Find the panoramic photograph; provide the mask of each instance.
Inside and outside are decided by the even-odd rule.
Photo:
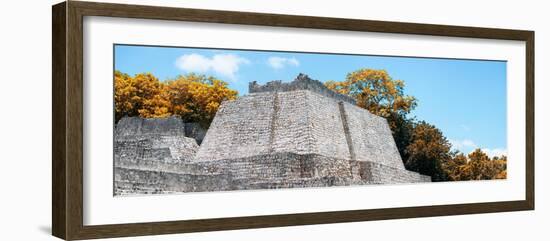
[[[415,184],[428,185],[433,182],[506,180],[507,176],[506,90],[506,61],[365,55],[353,54],[292,52],[261,50],[245,50],[115,44],[114,49],[113,89],[114,123],[113,192],[114,196],[293,188],[312,188],[341,186]]]

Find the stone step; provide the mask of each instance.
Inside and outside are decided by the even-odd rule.
[[[134,192],[140,193],[145,192],[196,192],[283,188],[343,186],[373,184],[386,184],[420,182],[430,178],[409,171],[383,165],[376,163],[346,160],[341,160],[315,155],[278,154],[269,156],[263,155],[232,160],[224,160],[173,165],[167,165],[161,168],[157,166],[146,166],[116,165],[115,170],[115,182],[136,184],[132,186],[121,185],[118,189],[129,189],[116,192],[122,195]],[[151,190],[147,188],[155,188]]]

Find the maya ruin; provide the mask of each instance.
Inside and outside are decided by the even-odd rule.
[[[313,187],[430,182],[432,178],[405,169],[386,120],[356,106],[354,100],[347,96],[336,93],[328,89],[320,82],[300,74],[293,82],[272,81],[262,86],[253,81],[249,86],[249,94],[232,101],[224,101],[207,131],[192,123],[184,123],[180,118],[150,119],[135,117],[126,117],[120,120],[115,129],[114,152],[114,195],[192,192]]]

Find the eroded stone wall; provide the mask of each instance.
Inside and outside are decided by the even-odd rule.
[[[315,141],[311,135],[310,126],[309,110],[307,104],[305,106],[307,93],[303,91],[297,91],[295,92],[278,92],[274,94],[277,96],[277,104],[274,108],[274,112],[271,130],[272,131],[271,152],[293,152],[299,154],[305,154],[313,152],[312,144]]]
[[[185,163],[191,161],[199,147],[194,139],[185,136],[185,132],[184,123],[177,117],[148,119],[136,117],[127,117],[121,119],[116,126],[114,137],[114,160],[115,166],[130,166],[138,168],[146,167],[151,168],[165,164]]]
[[[405,169],[386,120],[356,106],[347,99],[327,90],[321,83],[299,75],[297,80],[291,83],[271,82],[264,86],[251,84],[251,94],[222,104],[203,140],[198,126],[184,123],[178,118],[155,119],[123,118],[115,129],[115,195],[158,193],[218,191],[277,188],[318,187],[374,184],[429,182],[431,178]],[[200,148],[195,140],[202,140]]]
[[[419,174],[415,172],[406,170],[406,169],[397,168],[372,162],[359,162],[359,164],[365,172],[362,174],[366,177],[368,177],[369,183],[374,184],[389,184],[406,183],[410,183],[431,182],[431,177]]]
[[[381,164],[400,169],[405,169],[404,165],[401,158],[386,119],[375,115],[359,107],[347,103],[343,103],[345,114],[347,118],[347,123],[349,130],[349,134],[351,138],[351,144],[355,154],[355,159],[361,161],[368,161]]]
[[[354,99],[346,95],[340,94],[333,91],[329,89],[322,83],[320,81],[309,78],[306,74],[299,74],[293,81],[289,82],[284,82],[280,80],[270,81],[263,85],[258,84],[256,81],[249,83],[249,93],[270,92],[283,92],[301,90],[308,90],[316,93],[333,99],[350,103],[355,105],[356,101]]]
[[[267,154],[269,150],[273,114],[274,96],[271,92],[271,94],[261,94],[245,96],[233,101],[227,101],[222,104],[213,120],[200,148],[197,153],[195,159],[197,161],[203,161],[216,160],[230,158],[238,158],[255,155]]]
[[[207,161],[223,159],[231,157],[236,158],[279,152],[290,152],[300,154],[318,154],[330,157],[345,159],[350,159],[350,154],[337,101],[307,90],[296,90],[298,91],[256,93],[238,99],[234,101],[225,102],[217,113],[195,158],[196,161]]]
[[[313,154],[302,155],[293,153],[277,153],[234,159],[192,163],[186,164],[180,170],[166,171],[151,171],[118,167],[115,172],[115,195],[132,194],[220,191],[261,189],[294,188],[340,186],[372,184],[389,184],[423,182],[430,181],[430,177],[419,175],[415,173],[370,162],[339,159]]]
[[[279,152],[290,152],[300,154],[317,154],[335,158],[375,162],[397,168],[405,169],[386,120],[354,105],[333,99],[308,90],[297,90],[282,92],[264,92],[252,94],[233,101],[225,102],[217,114],[195,159],[199,161],[207,161],[223,159],[231,157],[237,158]]]
[[[341,117],[338,102],[334,99],[323,96],[311,91],[307,91],[307,97],[305,105],[307,105],[308,111],[308,122],[311,132],[313,143],[312,153],[340,159],[349,159],[351,158],[344,130],[344,124]]]

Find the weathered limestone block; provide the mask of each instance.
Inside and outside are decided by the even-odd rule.
[[[350,156],[337,101],[307,90],[297,90],[285,92],[269,92],[257,93],[232,101],[224,102],[217,114],[195,158],[196,161],[207,161],[223,159],[230,157],[237,158],[259,155],[276,152],[290,152],[300,154],[310,154],[314,153],[337,158],[349,159]]]
[[[160,118],[151,118],[129,117],[124,117],[117,123],[115,131],[115,136],[119,139],[131,138],[132,140],[136,136],[145,135],[149,136],[150,135],[178,136],[185,136],[184,124],[180,119],[176,117]]]
[[[311,153],[313,149],[312,143],[315,141],[310,133],[309,110],[308,106],[303,103],[306,103],[307,93],[304,91],[297,91],[297,92],[280,93],[272,93],[276,98],[276,106],[273,107],[274,113],[271,125],[271,135],[272,140],[269,144],[272,152],[291,152],[301,154]]]
[[[310,91],[307,91],[307,98],[305,103],[308,107],[308,117],[311,136],[314,141],[311,153],[342,159],[351,159],[349,148],[346,138],[346,133],[344,129],[344,122],[341,117],[339,105],[339,102],[331,98],[326,97]]]
[[[200,148],[194,158],[198,161],[216,160],[230,158],[238,158],[269,153],[269,148],[273,110],[274,94],[263,94],[261,95],[254,95],[244,96],[236,100],[224,102],[219,109],[214,118]]]
[[[347,116],[347,121],[349,129],[349,133],[351,138],[351,145],[354,151],[355,157],[354,159],[360,161],[369,161],[401,169],[405,169],[390,129],[386,119],[375,115],[359,107],[347,103],[343,103],[345,115]]]
[[[195,140],[185,136],[184,123],[177,117],[148,119],[136,117],[127,117],[121,119],[116,127],[114,139],[114,159],[115,166],[130,166],[138,168],[159,168],[164,164],[172,164],[189,162],[193,159],[198,146]]]
[[[291,188],[341,186],[372,184],[389,184],[423,182],[430,181],[430,177],[419,175],[413,172],[370,162],[339,159],[313,154],[277,153],[234,159],[209,161],[185,164],[193,168],[170,171],[158,170],[145,170],[117,167],[115,171],[115,194],[119,195],[130,194],[145,194],[185,192],[226,191],[235,190]]]

